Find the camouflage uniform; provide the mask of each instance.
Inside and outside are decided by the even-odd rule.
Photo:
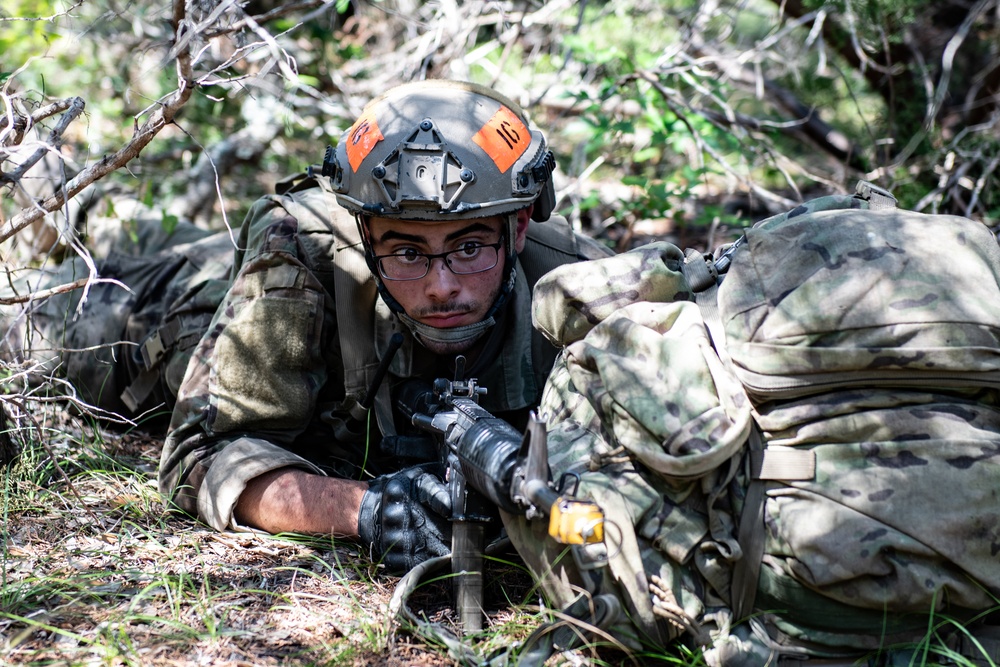
[[[358,274],[358,285],[337,285],[338,266],[351,256],[364,267],[356,223],[325,189],[308,180],[281,195],[259,201],[242,227],[231,286],[198,348],[181,387],[158,473],[161,491],[178,506],[218,529],[237,528],[232,511],[248,480],[274,469],[289,467],[347,478],[364,479],[400,468],[400,459],[379,453],[379,436],[394,429],[387,401],[379,400],[369,424],[353,423],[348,412],[356,398],[347,388],[356,340],[348,340],[360,329],[374,332],[368,346],[380,354],[393,333],[402,333],[405,342],[393,361],[386,384],[395,388],[402,379],[451,376],[453,360],[436,357],[417,344],[377,295],[371,273]],[[482,401],[485,408],[517,425],[525,420],[527,410],[535,406],[557,350],[530,328],[530,288],[540,274],[557,265],[608,254],[591,240],[574,235],[564,220],[554,219],[543,224],[530,224],[525,249],[520,255],[514,297],[466,374],[477,378],[489,391]],[[338,296],[356,301],[351,307],[365,325],[338,321]]]

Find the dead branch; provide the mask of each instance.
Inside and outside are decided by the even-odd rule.
[[[19,16],[11,17],[0,17],[0,23],[19,21],[30,22],[49,22],[61,16],[69,15],[73,10],[83,5],[85,0],[79,0],[71,6],[60,12],[44,17],[23,17]]]
[[[47,143],[39,148],[11,173],[5,175],[0,169],[0,183],[17,183],[29,169],[44,157],[46,153],[53,150],[57,152],[62,143],[62,135],[72,121],[76,119],[83,111],[85,107],[85,101],[79,97],[68,99],[69,104],[56,126],[50,131]]]
[[[42,290],[38,290],[25,294],[12,297],[0,297],[0,305],[14,305],[26,303],[31,301],[40,300],[59,294],[69,292],[85,286],[92,278],[84,278],[65,284]]]
[[[36,110],[27,117],[11,114],[0,119],[0,146],[6,146],[17,145],[22,141],[24,133],[30,128],[37,125],[43,120],[68,109],[80,98],[67,98],[47,105]],[[9,99],[5,94],[4,96],[7,100],[7,108],[12,109]],[[11,136],[6,136],[10,131],[11,127],[15,133]],[[4,155],[4,151],[0,151],[0,156]]]
[[[803,103],[792,92],[751,70],[743,63],[743,59],[725,55],[718,49],[704,40],[700,33],[692,33],[690,37],[691,58],[702,67],[709,67],[717,71],[722,78],[769,100],[788,115],[787,124],[781,127],[783,131],[800,133],[816,145],[821,150],[858,171],[867,171],[868,167],[859,148],[846,136],[822,120],[818,110]],[[728,104],[716,98],[725,112],[722,117],[714,116],[721,122],[732,125],[740,125],[749,119],[745,116],[738,116],[728,109]],[[682,53],[677,56],[682,59],[687,55]],[[750,129],[755,124],[751,120]]]
[[[940,75],[936,85],[931,84],[932,89],[927,93],[927,107],[922,126],[910,139],[905,147],[895,156],[893,164],[887,169],[897,168],[911,157],[933,127],[946,97],[949,93],[949,84],[951,80],[955,55],[968,35],[973,25],[985,12],[996,4],[997,0],[979,0],[948,41],[941,56]]]
[[[844,13],[848,21],[848,27],[844,27],[828,15],[824,15],[820,30],[826,45],[832,45],[838,54],[849,66],[862,74],[874,90],[883,90],[884,77],[900,73],[898,68],[891,65],[894,60],[891,54],[884,52],[879,54],[874,58],[868,55],[861,46],[861,41],[857,34],[853,13],[849,11]],[[812,12],[803,0],[775,0],[782,12],[797,19],[803,19]],[[814,19],[807,22],[813,23]]]
[[[22,211],[6,222],[0,230],[0,244],[46,215],[62,207],[65,202],[108,174],[122,167],[137,156],[166,125],[170,124],[192,95],[194,83],[190,55],[186,50],[181,50],[176,56],[176,66],[178,77],[178,88],[163,99],[146,122],[140,127],[136,127],[130,141],[115,153],[84,169],[66,184],[63,188],[34,207]],[[185,0],[173,0],[176,41],[181,41],[190,28],[185,18]]]

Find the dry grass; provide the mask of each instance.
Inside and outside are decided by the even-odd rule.
[[[2,471],[3,576],[0,582],[0,663],[24,665],[453,665],[444,652],[400,631],[386,609],[397,579],[378,575],[350,543],[238,533],[219,534],[184,517],[165,515],[154,483],[160,441],[137,433],[113,435],[49,407],[41,421],[48,448],[26,444],[18,459]],[[538,617],[507,602],[523,600],[531,585],[526,576],[514,570],[502,572],[489,595],[487,631],[476,641],[484,652],[522,639],[538,622]],[[452,615],[445,586],[414,595],[414,602],[433,619],[447,623]]]

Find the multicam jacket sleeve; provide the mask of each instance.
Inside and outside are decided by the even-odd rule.
[[[307,428],[314,415],[318,397],[330,373],[341,367],[338,346],[327,344],[337,335],[334,301],[310,267],[309,254],[298,235],[298,223],[270,198],[256,203],[242,230],[237,254],[230,287],[209,328],[196,349],[181,387],[161,459],[159,478],[160,491],[181,509],[199,517],[218,530],[234,526],[233,509],[248,480],[271,470],[291,466],[321,473],[317,466],[292,451],[295,439]]]

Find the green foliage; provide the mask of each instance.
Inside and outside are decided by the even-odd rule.
[[[705,208],[691,215],[682,212],[683,202],[695,198],[697,190],[723,173],[720,165],[704,158],[706,148],[720,155],[733,155],[742,148],[735,134],[715,125],[702,116],[688,113],[662,94],[661,89],[640,78],[627,76],[620,79],[605,78],[600,99],[581,94],[575,98],[583,113],[576,129],[583,139],[588,160],[600,161],[605,169],[622,174],[620,182],[634,188],[641,195],[617,202],[610,213],[616,221],[627,226],[641,219],[672,218],[682,232],[689,227],[702,227],[721,221],[717,209]],[[600,190],[595,190],[579,204],[584,210],[601,204],[602,198]],[[639,72],[643,67],[627,58],[616,63],[618,72]],[[721,83],[708,81],[704,85],[717,88],[717,94],[727,94]],[[685,86],[684,82],[675,77],[667,84]]]
[[[601,178],[618,174],[641,195],[612,206],[610,216],[621,223],[673,214],[678,229],[736,222],[723,216],[705,194],[766,188],[797,200],[812,180],[826,191],[851,189],[857,178],[875,178],[893,189],[891,176],[871,171],[908,158],[898,187],[913,189],[922,210],[949,210],[995,218],[996,156],[1000,142],[995,131],[928,125],[926,93],[928,66],[903,59],[896,42],[906,31],[928,30],[913,23],[926,20],[930,8],[925,0],[845,3],[808,2],[805,9],[824,10],[825,32],[807,22],[796,26],[770,2],[721,3],[719,11],[704,16],[683,3],[668,3],[664,19],[642,2],[592,8],[587,29],[565,41],[596,86],[573,95],[584,118],[571,126],[586,150],[586,161]],[[989,58],[992,23],[981,20],[977,39],[967,37],[948,81],[960,91],[973,84],[972,72],[957,65]],[[810,116],[822,122],[813,133],[835,133],[829,152],[800,130]],[[836,171],[832,148],[847,145],[853,149],[851,167],[864,172]],[[585,211],[610,203],[600,185],[575,206]],[[868,68],[852,67],[847,52],[870,59]],[[954,162],[955,181],[942,177],[942,163]],[[687,26],[697,24],[691,44],[679,43]],[[705,54],[699,51],[704,41],[711,45]],[[947,19],[957,27],[961,16]],[[683,204],[697,199],[694,210]],[[631,46],[644,41],[645,50]]]
[[[0,17],[22,17],[29,20],[7,20],[2,24],[4,28],[0,32],[0,63],[7,67],[16,66],[31,56],[44,53],[51,40],[60,38],[49,23],[43,20],[30,20],[30,17],[39,17],[50,16],[56,12],[55,3],[48,0],[8,0]]]
[[[586,3],[579,32],[563,36],[562,46],[571,51],[579,62],[596,67],[595,73],[604,79],[605,84],[613,82],[615,78],[633,73],[638,69],[653,67],[661,54],[663,46],[670,43],[676,36],[675,28],[668,11],[668,6],[657,4],[640,8],[628,3]]]

